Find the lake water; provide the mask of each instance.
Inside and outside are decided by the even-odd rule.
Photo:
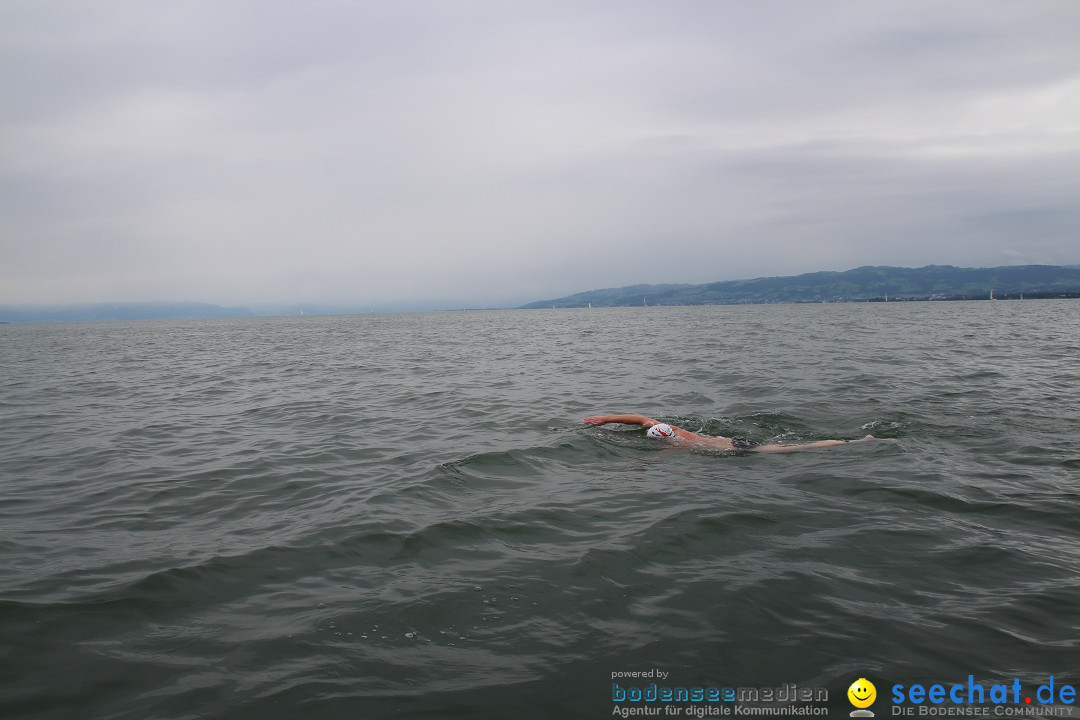
[[[859,676],[875,681],[881,718],[893,684],[952,682],[1080,683],[1080,301],[1003,301],[478,312],[0,327],[0,718],[544,718],[612,716],[612,673],[661,669],[671,686],[827,687],[831,716],[848,717],[847,686]],[[701,432],[785,442],[877,435],[879,442],[779,455],[709,453],[664,448],[633,426],[584,427],[582,416],[637,411]]]

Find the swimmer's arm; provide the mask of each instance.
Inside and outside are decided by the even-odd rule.
[[[589,416],[582,421],[590,425],[602,425],[608,423],[617,423],[639,425],[647,428],[661,423],[657,420],[638,414],[624,414],[618,415]],[[701,443],[703,437],[697,434],[669,424],[674,431],[677,437]]]
[[[848,444],[869,442],[875,439],[873,435],[868,435],[863,438],[856,440],[847,441],[839,440],[825,440],[807,444],[789,445],[772,444],[766,445],[762,445],[752,448],[753,451],[760,452],[780,453],[791,452],[808,449],[822,448]]]
[[[617,423],[639,425],[646,427],[650,427],[660,423],[656,420],[639,414],[621,414],[619,415],[606,415],[592,416],[584,418],[583,423],[591,425],[597,426],[609,423]]]

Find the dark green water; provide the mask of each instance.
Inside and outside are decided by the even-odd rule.
[[[847,717],[846,687],[857,677],[873,678],[883,699],[893,683],[985,681],[1080,683],[1080,302],[1027,301],[456,313],[0,327],[0,718],[480,718],[611,717],[613,672],[662,668],[673,685],[826,687],[832,716]],[[585,428],[580,418],[606,412],[641,412],[700,431],[786,442],[876,434],[881,442],[783,455],[726,455],[663,449],[634,427]]]

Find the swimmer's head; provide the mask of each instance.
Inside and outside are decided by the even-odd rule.
[[[670,425],[664,423],[660,423],[650,427],[647,432],[647,436],[651,438],[662,439],[671,439],[676,437],[676,434],[674,430]]]

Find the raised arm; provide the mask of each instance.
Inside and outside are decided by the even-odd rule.
[[[617,423],[639,425],[648,428],[657,425],[662,425],[674,431],[676,437],[667,439],[674,440],[680,439],[698,443],[708,443],[709,439],[680,427],[672,425],[638,414],[622,414],[618,415],[612,415],[592,416],[584,418],[583,422],[590,425],[602,425],[608,423]]]
[[[657,420],[638,414],[622,414],[618,415],[604,415],[592,416],[584,418],[583,423],[596,426],[603,425],[609,423],[617,423],[638,425],[649,427],[658,424]]]

